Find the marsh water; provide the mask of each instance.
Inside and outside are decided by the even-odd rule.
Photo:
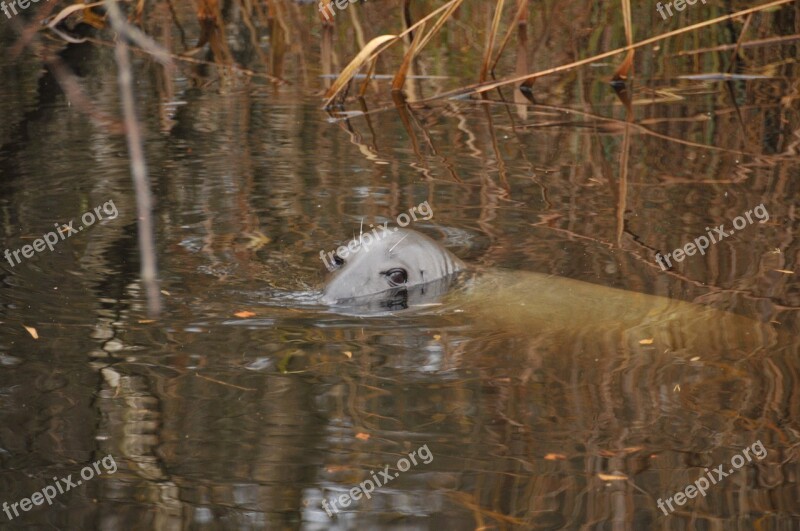
[[[0,60],[0,225],[5,249],[17,250],[98,206],[109,205],[103,219],[16,263],[3,258],[0,269],[0,501],[12,504],[110,455],[115,465],[39,506],[0,515],[2,529],[797,529],[800,524],[800,291],[797,283],[800,116],[795,42],[747,49],[733,79],[680,77],[726,71],[719,52],[654,59],[650,50],[637,57],[636,76],[620,97],[607,81],[616,65],[602,62],[534,83],[534,102],[509,89],[486,99],[444,99],[420,105],[391,99],[384,80],[378,93],[335,112],[324,112],[320,95],[326,84],[309,50],[302,64],[286,60],[286,86],[215,70],[203,73],[165,70],[144,55],[134,55],[136,91],[153,194],[161,315],[150,316],[139,272],[136,208],[125,138],[107,124],[120,114],[113,49],[90,42],[70,45],[44,40],[35,51]],[[370,225],[397,226],[397,216],[426,201],[433,215],[409,224],[446,245],[479,275],[498,269],[538,272],[712,307],[760,321],[776,332],[752,350],[724,341],[701,350],[643,338],[633,346],[575,321],[573,337],[475,322],[476,316],[448,305],[379,315],[352,315],[314,302],[328,273],[320,257]],[[570,23],[597,29],[598,18],[569,20],[570,11],[553,16],[549,35],[530,34],[538,54],[515,51],[531,69],[553,66],[579,44],[594,54],[610,48],[610,33],[569,34]],[[419,99],[458,85],[451,77],[471,64],[452,40],[443,57],[427,57],[413,83]],[[758,207],[766,213],[712,246],[665,269],[655,259]],[[39,56],[42,48],[58,55],[76,74],[86,101],[67,96]],[[721,464],[734,471],[671,512],[658,506]],[[735,44],[737,34],[706,33],[694,46]],[[358,500],[338,501],[367,480],[386,482]],[[291,6],[312,25],[314,6]],[[729,463],[748,448],[749,457],[737,471]],[[340,509],[329,517],[322,500]],[[415,451],[416,464],[398,463]],[[16,41],[6,32],[3,47]]]

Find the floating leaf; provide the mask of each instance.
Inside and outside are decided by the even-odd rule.
[[[607,481],[615,481],[626,480],[629,478],[625,475],[621,474],[608,474],[598,473],[598,477],[602,480]]]
[[[566,458],[567,457],[563,454],[557,453],[549,453],[544,456],[545,461],[546,460],[565,460]]]
[[[240,311],[233,314],[236,316],[242,318],[247,318],[252,317],[256,315],[254,312],[246,311]]]
[[[34,339],[38,339],[39,338],[37,330],[33,327],[30,327],[23,325],[24,327],[28,332]]]
[[[252,232],[245,232],[242,236],[247,239],[247,243],[245,245],[246,248],[252,250],[257,251],[264,247],[272,241],[270,237],[265,235],[260,231],[257,230]]]
[[[644,449],[644,447],[642,446],[632,446],[630,447],[626,447],[623,449],[624,453],[633,453],[638,452]]]
[[[365,441],[369,439],[370,437],[370,435],[368,433],[360,432],[355,435],[355,436],[357,439]]]
[[[649,338],[647,339],[643,339],[639,341],[639,344],[642,345],[649,345],[653,344],[654,340],[653,338]]]

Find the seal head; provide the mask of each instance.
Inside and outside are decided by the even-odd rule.
[[[331,305],[357,305],[361,303],[373,304],[377,302],[384,309],[393,310],[407,308],[410,302],[422,301],[421,296],[440,295],[446,291],[455,274],[466,269],[462,261],[432,239],[416,231],[397,228],[369,245],[362,245],[345,259],[337,258],[338,268],[325,286],[321,302]]]

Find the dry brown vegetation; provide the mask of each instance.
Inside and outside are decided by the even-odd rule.
[[[692,11],[670,20],[677,29],[670,30],[649,5],[630,6],[630,0],[607,6],[561,5],[552,1],[535,3],[525,0],[472,3],[459,0],[444,2],[393,0],[350,3],[331,20],[322,16],[315,4],[301,4],[288,0],[196,0],[192,5],[169,0],[146,2],[142,0],[128,4],[128,20],[154,38],[180,65],[189,66],[199,82],[210,75],[211,66],[220,82],[230,83],[240,76],[260,78],[275,83],[314,85],[313,74],[325,76],[325,105],[344,102],[346,96],[364,96],[369,86],[380,92],[402,92],[409,101],[486,93],[502,87],[530,87],[535,79],[562,73],[608,59],[619,63],[611,79],[626,80],[635,68],[634,50],[644,48],[661,50],[653,58],[664,65],[672,59],[668,52],[677,49],[683,54],[705,54],[733,65],[729,59],[748,47],[775,45],[800,38],[796,28],[786,28],[790,16],[776,16],[782,10],[798,10],[791,0],[776,0],[755,6],[733,4],[728,10],[717,7]],[[61,39],[113,45],[113,34],[105,29],[104,2],[69,5],[49,19],[48,30]],[[576,48],[555,53],[546,46],[554,28],[562,27],[566,21],[574,33]],[[33,38],[39,22],[53,8],[50,4],[26,27],[10,54],[15,57]],[[67,31],[82,22],[101,31],[94,37],[76,37]],[[423,95],[420,78],[444,75],[449,78],[446,84],[430,79],[435,94]],[[375,74],[390,78],[386,88],[375,81]],[[142,52],[158,56],[158,49],[146,45]],[[354,81],[359,81],[357,89],[350,88]]]

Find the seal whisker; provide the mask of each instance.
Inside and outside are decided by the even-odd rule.
[[[389,249],[388,253],[391,253],[402,241],[408,237],[408,234],[406,234],[393,246]]]

